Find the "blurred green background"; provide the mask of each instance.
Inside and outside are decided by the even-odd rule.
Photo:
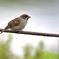
[[[44,49],[45,45],[44,47],[45,43],[41,40],[38,44],[38,46],[34,47],[30,44],[28,44],[24,46],[23,45],[23,49],[24,55],[23,56],[17,55],[11,52],[10,47],[11,41],[12,43],[12,37],[13,39],[12,34],[8,34],[8,40],[4,42],[3,40],[0,44],[0,59],[58,59],[59,57],[59,55],[51,52],[49,51],[47,51]]]

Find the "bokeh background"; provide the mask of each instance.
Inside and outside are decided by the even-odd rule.
[[[26,13],[27,14],[31,16],[31,17],[28,21],[28,23],[24,29],[26,31],[42,32],[47,33],[54,33],[58,34],[59,32],[59,0],[0,0],[0,28],[5,28],[8,22],[13,19],[21,15],[22,14]],[[23,46],[28,45],[28,44],[32,46],[33,45],[32,49],[34,47],[37,47],[39,43],[39,42],[43,41],[44,43],[44,50],[49,51],[55,54],[58,54],[58,42],[59,38],[55,37],[57,38],[53,37],[36,36],[26,35],[21,34],[23,35],[19,34],[11,34],[12,38],[13,37],[10,44],[9,46],[8,44],[9,48],[7,49],[10,49],[12,53],[19,56],[19,55],[22,56],[24,55],[23,48]],[[11,33],[2,33],[4,34],[0,34],[0,42],[4,42],[8,41],[9,43],[8,38],[10,36],[7,36]],[[32,53],[34,53],[33,51]]]

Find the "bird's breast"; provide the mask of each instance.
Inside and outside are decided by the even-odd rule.
[[[19,25],[13,27],[12,29],[15,30],[21,30],[26,26],[27,22],[25,21],[21,21]]]

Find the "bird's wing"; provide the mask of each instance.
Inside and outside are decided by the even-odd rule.
[[[5,28],[6,29],[2,30],[0,34],[3,32],[5,32],[3,31],[9,28],[11,28],[20,24],[21,20],[20,18],[16,18],[12,20],[11,20]]]
[[[20,18],[16,18],[12,20],[8,23],[8,27],[11,28],[20,24],[21,20]]]

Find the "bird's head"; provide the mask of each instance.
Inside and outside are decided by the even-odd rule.
[[[20,17],[25,20],[27,20],[31,17],[30,16],[26,14],[22,14]]]

